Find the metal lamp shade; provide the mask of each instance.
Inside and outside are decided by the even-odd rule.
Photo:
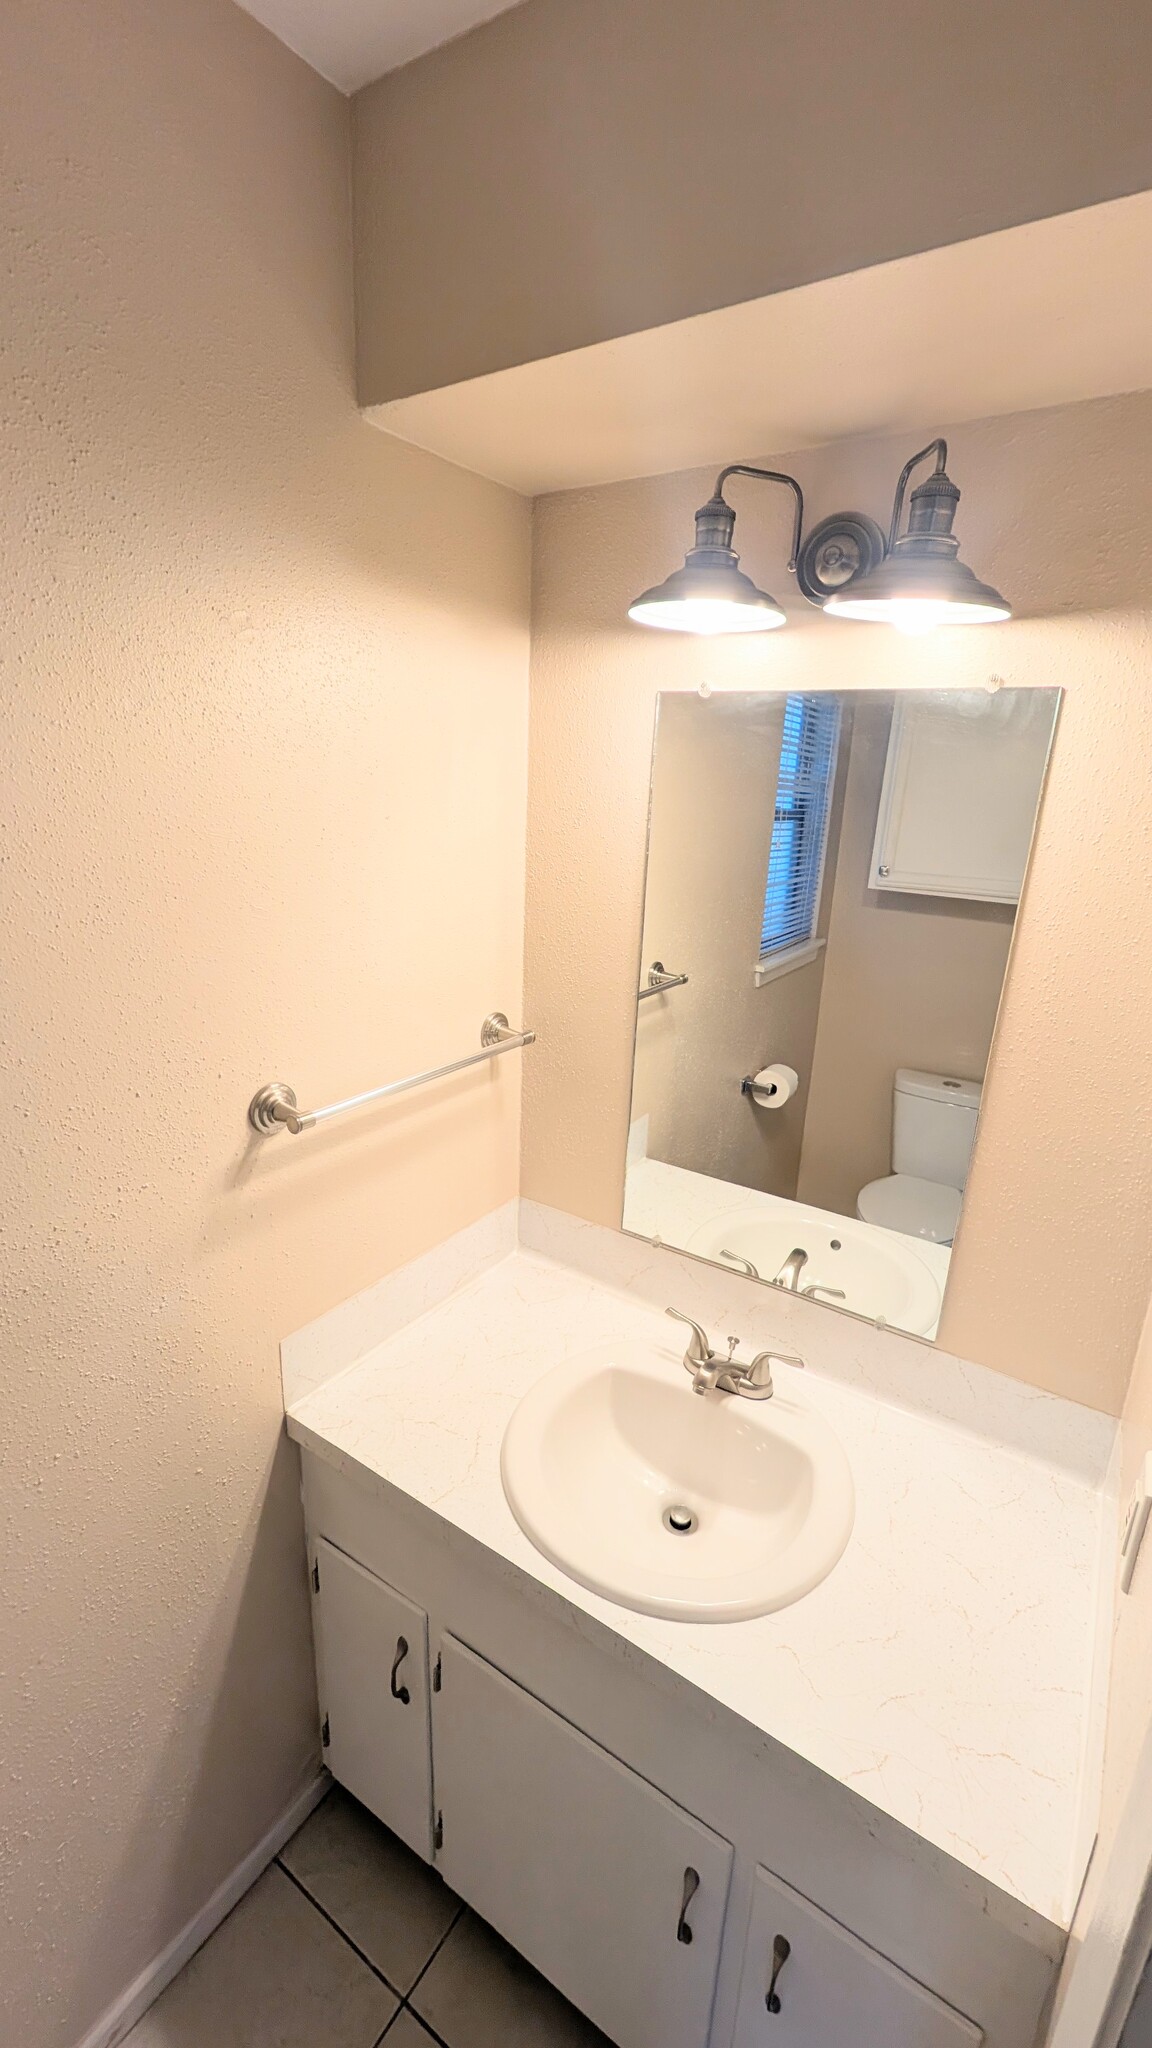
[[[947,444],[939,439],[910,459],[899,480],[894,504],[889,548],[884,560],[876,568],[853,580],[826,600],[823,609],[832,616],[893,625],[907,633],[925,633],[941,625],[992,624],[1011,618],[1011,608],[997,590],[983,583],[958,558],[958,542],[952,528],[961,493],[945,471]],[[907,532],[898,534],[905,484],[913,466],[932,452],[938,457],[935,471],[912,493]]]
[[[773,598],[762,591],[737,567],[737,559],[730,551],[696,549],[689,553],[682,568],[637,598],[629,608],[629,618],[638,623],[663,629],[702,635],[762,632],[784,626],[787,617]]]
[[[709,635],[760,632],[783,626],[787,617],[773,598],[759,589],[739,567],[739,557],[732,548],[735,514],[722,495],[723,480],[731,471],[722,473],[712,498],[695,513],[695,545],[687,554],[682,568],[673,572],[663,583],[644,592],[629,606],[629,617],[638,624],[699,635]]]
[[[685,557],[685,568],[672,570],[668,578],[627,606],[627,615],[642,627],[662,627],[666,633],[771,633],[771,629],[788,624],[776,600],[757,588],[740,565],[740,557],[732,545],[737,516],[724,496],[724,478],[731,473],[726,468],[715,482],[715,493],[697,513],[697,542]]]
[[[967,566],[954,557],[950,559],[916,553],[911,546],[898,542],[895,550],[877,568],[828,599],[823,608],[831,616],[891,624],[909,633],[928,631],[938,626],[1003,622],[1011,617],[1011,607],[997,590],[981,582]]]

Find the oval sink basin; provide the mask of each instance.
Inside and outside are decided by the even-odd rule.
[[[723,1251],[752,1262],[763,1280],[770,1281],[795,1247],[805,1249],[809,1258],[800,1275],[801,1291],[812,1286],[843,1291],[843,1303],[826,1293],[814,1297],[915,1335],[934,1331],[941,1311],[942,1291],[933,1272],[901,1235],[851,1219],[802,1209],[778,1214],[750,1206],[734,1208],[698,1228],[688,1238],[684,1249],[724,1264]]]
[[[782,1392],[761,1403],[717,1392],[696,1396],[677,1352],[631,1344],[599,1347],[545,1374],[522,1399],[506,1430],[500,1459],[504,1490],[514,1516],[536,1548],[583,1586],[641,1612],[688,1621],[742,1620],[787,1605],[810,1591],[833,1569],[848,1541],[854,1517],[854,1487],[848,1462],[836,1435],[821,1418]]]

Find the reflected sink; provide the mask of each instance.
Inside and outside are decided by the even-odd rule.
[[[506,1430],[500,1461],[504,1490],[514,1516],[535,1547],[579,1583],[639,1612],[688,1621],[739,1620],[781,1608],[809,1592],[833,1569],[848,1541],[854,1517],[854,1486],[845,1453],[830,1426],[783,1390],[762,1403],[718,1392],[695,1395],[678,1350],[632,1343],[591,1350],[544,1375],[521,1400]]]
[[[933,1272],[902,1235],[846,1217],[828,1215],[799,1205],[781,1205],[779,1214],[750,1205],[733,1208],[694,1231],[687,1239],[684,1249],[723,1264],[722,1251],[751,1262],[763,1280],[770,1281],[796,1246],[808,1251],[808,1261],[800,1276],[802,1290],[811,1286],[843,1290],[845,1299],[832,1304],[913,1334],[925,1335],[935,1330],[941,1309],[942,1291]],[[831,1298],[826,1292],[815,1297],[826,1302]]]

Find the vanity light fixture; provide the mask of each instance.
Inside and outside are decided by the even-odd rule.
[[[733,475],[749,476],[785,485],[795,494],[796,506],[790,569],[795,569],[803,522],[803,496],[798,482],[788,475],[743,464],[732,464],[719,473],[712,498],[695,513],[696,539],[681,568],[673,572],[664,582],[644,592],[629,607],[629,618],[640,624],[699,635],[761,632],[785,626],[787,617],[774,598],[758,588],[739,567],[739,557],[732,548],[735,513],[723,496],[723,484]]]
[[[981,582],[958,557],[958,540],[951,530],[961,492],[946,473],[947,443],[938,438],[908,460],[898,480],[885,554],[879,565],[858,574],[823,599],[823,608],[829,616],[892,624],[905,633],[926,633],[938,626],[1002,622],[1011,618],[1011,608],[997,590]],[[933,454],[937,458],[933,472],[912,492],[907,529],[899,532],[908,477],[917,464]]]
[[[947,443],[938,438],[907,461],[898,480],[887,540],[876,522],[861,513],[838,513],[820,522],[801,545],[804,502],[799,482],[787,474],[744,464],[731,464],[719,473],[712,498],[695,513],[696,539],[681,568],[633,601],[628,616],[638,623],[698,635],[761,632],[785,625],[784,610],[742,571],[732,545],[736,513],[723,496],[723,486],[731,475],[749,476],[785,485],[794,493],[796,505],[790,570],[794,571],[804,596],[831,616],[890,624],[907,633],[925,633],[940,625],[993,623],[1012,617],[1007,601],[961,562],[952,526],[960,493],[946,473]],[[912,492],[907,529],[900,531],[907,482],[917,463],[935,455],[935,470]]]

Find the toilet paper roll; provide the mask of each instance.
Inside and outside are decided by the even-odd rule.
[[[758,1106],[777,1109],[787,1103],[795,1093],[799,1084],[799,1077],[796,1071],[781,1063],[775,1063],[760,1070],[745,1083],[749,1093]]]

